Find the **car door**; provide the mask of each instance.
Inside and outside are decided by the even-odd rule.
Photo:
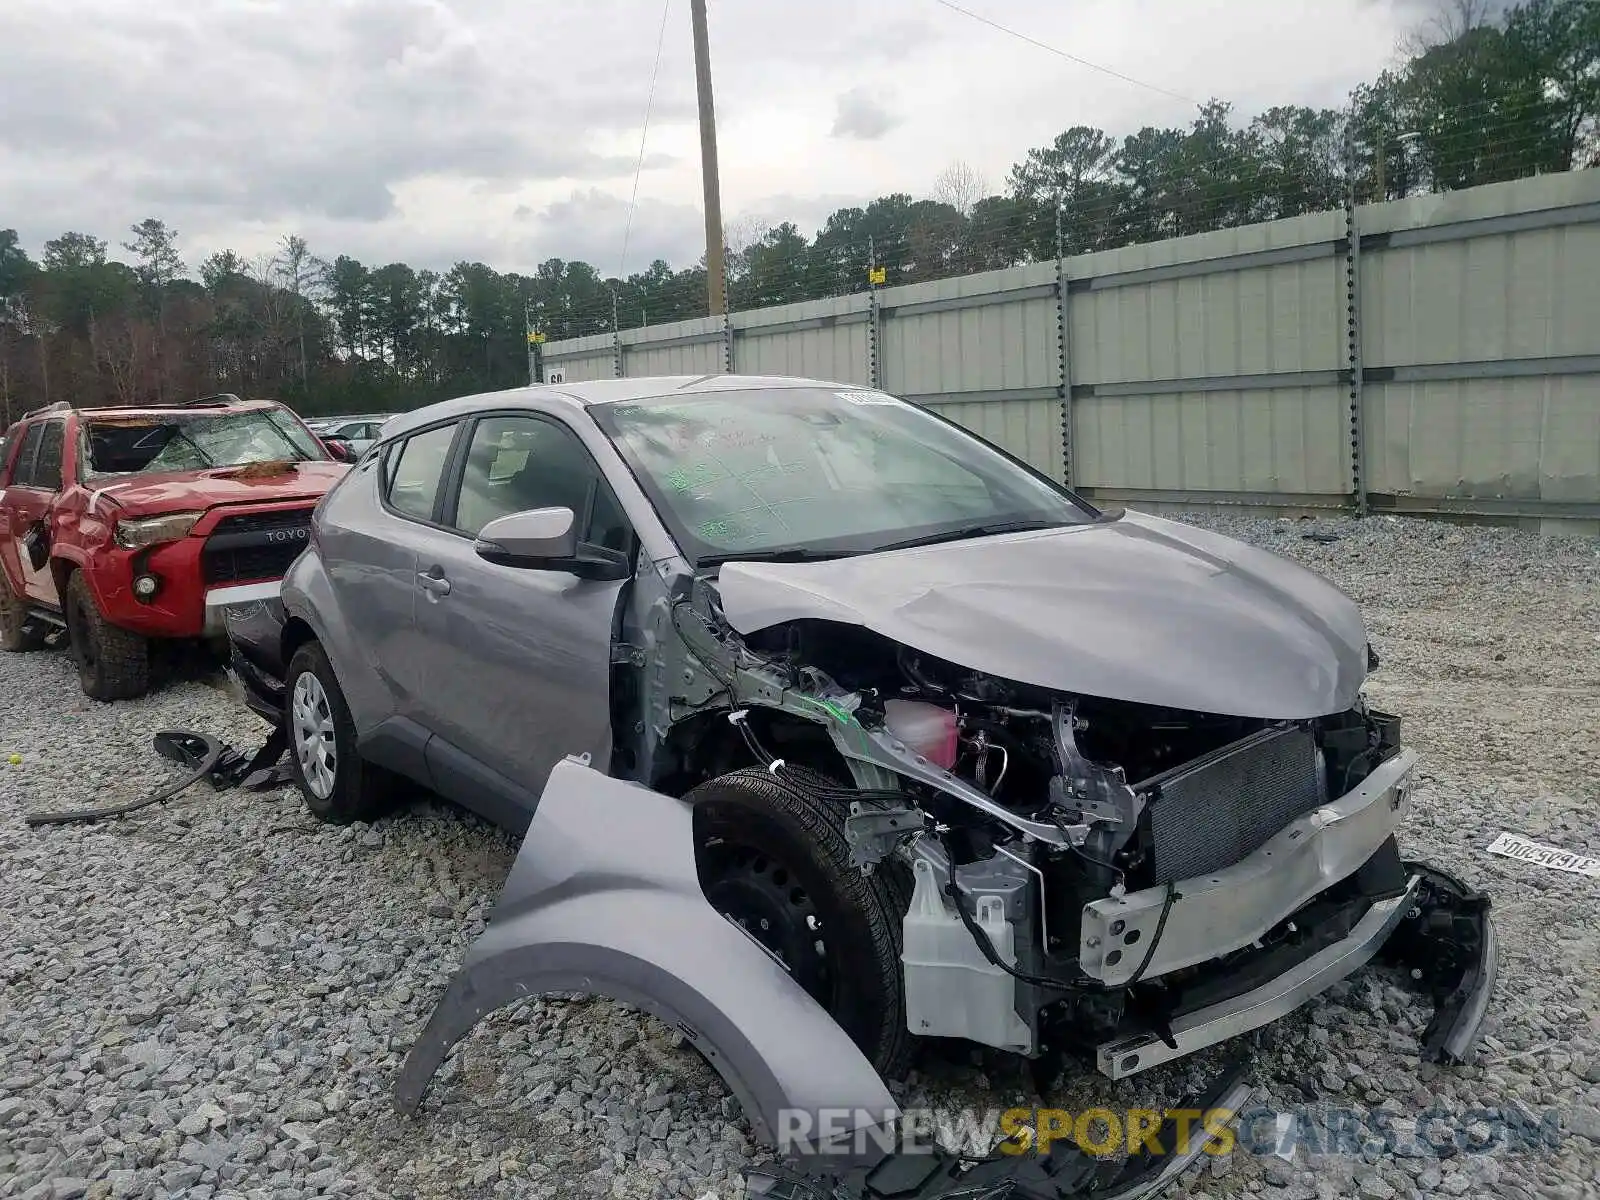
[[[513,829],[526,824],[554,764],[567,754],[588,753],[605,769],[611,744],[610,682],[613,634],[624,581],[586,581],[567,571],[526,569],[492,564],[475,554],[474,537],[490,519],[553,505],[573,508],[582,540],[613,551],[632,552],[632,531],[588,450],[571,430],[554,417],[515,412],[487,414],[475,420],[457,455],[451,498],[442,524],[419,535],[417,620],[424,652],[423,693],[428,727],[438,736],[429,746],[429,767],[442,790],[455,778],[463,801]]]
[[[461,423],[453,420],[419,431],[387,448],[382,457],[354,469],[363,474],[349,486],[334,490],[316,523],[319,549],[345,632],[339,639],[366,670],[377,675],[391,712],[418,721],[422,680],[418,630],[415,621],[417,536],[434,522],[444,494],[450,456]],[[365,734],[364,722],[358,720],[358,730]]]
[[[6,491],[6,508],[10,515],[11,550],[17,556],[11,561],[19,567],[24,595],[33,602],[59,607],[60,600],[47,559],[51,511],[62,489],[65,442],[65,422],[59,419],[42,421],[30,426],[23,442],[12,480]]]
[[[0,475],[0,483],[6,483],[4,508],[0,508],[0,553],[7,576],[19,590],[25,590],[29,564],[23,542],[29,523],[28,513],[33,511],[34,496],[31,487],[32,466],[36,458],[42,427],[36,422],[20,428],[16,435],[17,442],[9,476]]]

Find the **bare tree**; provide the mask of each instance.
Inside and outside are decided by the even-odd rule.
[[[1413,57],[1421,55],[1430,49],[1454,41],[1474,28],[1493,23],[1506,7],[1506,0],[1438,0],[1430,15],[1401,37],[1401,49],[1407,55]]]
[[[160,219],[149,218],[130,228],[134,240],[122,244],[138,258],[137,274],[153,298],[159,335],[155,349],[158,396],[164,401],[167,388],[166,306],[168,290],[173,281],[183,273],[185,266],[176,248],[177,231],[169,228]],[[131,366],[125,377],[131,381],[135,375]],[[130,352],[136,357],[137,350]],[[118,382],[119,392],[123,385]]]
[[[125,315],[122,320],[109,323],[101,338],[97,353],[100,366],[111,382],[118,405],[131,405],[139,402],[147,362],[153,349],[159,350],[160,335],[132,315]],[[162,366],[157,363],[158,382]]]
[[[749,250],[762,240],[769,226],[767,219],[755,214],[745,213],[724,221],[725,262],[730,281],[742,278],[748,273]]]
[[[307,242],[303,237],[291,234],[283,237],[278,251],[271,264],[283,288],[295,297],[295,317],[302,388],[308,386],[308,366],[305,335],[305,306],[311,297],[311,289],[326,271],[326,265],[310,254]]]
[[[976,204],[988,194],[988,182],[976,168],[958,159],[945,168],[935,180],[932,193],[932,198],[953,208],[964,216],[969,215]]]
[[[12,422],[11,416],[12,402],[12,371],[11,364],[12,350],[9,324],[0,321],[0,429],[8,428]]]

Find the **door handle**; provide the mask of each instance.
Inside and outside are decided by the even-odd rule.
[[[418,584],[435,597],[444,596],[450,594],[451,588],[450,581],[441,574],[435,574],[428,572],[422,572],[417,575]]]

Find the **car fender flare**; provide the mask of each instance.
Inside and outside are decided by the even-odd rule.
[[[106,598],[101,588],[97,570],[93,564],[92,557],[80,547],[69,544],[57,545],[51,542],[48,568],[60,591],[58,598],[64,609],[65,603],[65,592],[64,581],[71,570],[84,573],[96,602],[103,610],[106,606]],[[58,571],[56,563],[65,564],[64,569]]]
[[[354,655],[347,648],[354,644],[347,621],[336,600],[320,554],[309,548],[294,559],[280,587],[283,628],[280,638],[287,633],[290,619],[296,619],[308,625],[326,654],[357,726],[358,737],[364,737],[392,712],[392,699],[377,681],[382,674],[380,665]],[[283,652],[286,648],[280,640],[283,680],[287,686],[290,654]]]
[[[331,608],[333,595],[319,556],[308,551],[302,551],[291,564],[281,583],[279,598],[285,631],[291,618],[299,620],[310,626],[317,640],[326,644],[329,640],[326,622],[322,616],[323,608],[319,601]],[[286,672],[289,654],[282,654],[283,664]]]
[[[574,757],[555,766],[496,908],[404,1062],[394,1090],[397,1109],[415,1114],[433,1075],[456,1043],[485,1015],[510,1003],[553,991],[602,995],[649,1011],[679,1031],[707,1058],[739,1101],[759,1140],[792,1151],[797,1145],[847,1154],[881,1145],[900,1113],[886,1085],[851,1039],[766,951],[713,909],[702,894],[696,868],[691,808],[672,797],[605,776]]]

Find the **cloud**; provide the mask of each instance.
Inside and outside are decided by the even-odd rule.
[[[188,210],[209,219],[380,221],[394,213],[396,191],[409,181],[440,176],[508,183],[602,180],[632,174],[635,154],[596,151],[591,141],[637,125],[643,108],[620,89],[580,70],[553,86],[553,73],[492,48],[484,29],[465,22],[451,9],[428,0],[372,0],[326,5],[285,0],[206,6],[188,13],[145,11],[115,0],[75,1],[48,11],[41,6],[7,5],[0,9],[0,46],[16,47],[0,70],[0,150],[30,158],[33,171],[63,187],[91,166],[137,212]],[[657,98],[656,113],[667,121],[692,115],[692,95],[670,88]],[[649,161],[656,169],[674,160],[657,153]]]
[[[628,225],[628,199],[592,188],[574,192],[529,217],[529,241],[549,248],[543,256],[591,262],[604,276],[614,276],[622,263],[623,239],[627,235],[627,255],[622,274],[629,275],[645,270],[654,259],[665,259],[678,266],[689,266],[704,255],[705,245],[703,210],[694,205],[641,201]]]
[[[880,139],[899,123],[899,119],[891,113],[886,104],[864,88],[858,86],[840,94],[836,99],[836,113],[831,132],[834,138],[853,138],[868,141]]]
[[[154,6],[136,0],[13,0],[0,6],[0,223],[17,228],[30,251],[69,228],[120,243],[133,222],[156,216],[175,228],[191,265],[216,248],[263,253],[288,231],[306,235],[316,253],[444,268],[460,257],[523,270],[547,257],[590,258],[607,275],[616,269],[644,122],[663,0],[603,0],[530,6],[523,0],[223,0]],[[724,210],[815,229],[842,197],[855,204],[894,190],[925,194],[940,165],[959,158],[996,181],[1027,151],[1079,122],[1121,133],[1191,119],[1191,105],[1092,71],[925,0],[810,0],[799,20],[791,6],[727,1],[711,6],[711,44]],[[1424,0],[1327,0],[1315,6],[1244,0],[1220,7],[1183,0],[973,0],[975,8],[1034,38],[1189,96],[1233,98],[1241,119],[1272,103],[1342,104],[1353,85],[1378,74]],[[639,270],[657,255],[685,265],[701,257],[703,237],[694,69],[687,5],[671,2],[627,261]]]

